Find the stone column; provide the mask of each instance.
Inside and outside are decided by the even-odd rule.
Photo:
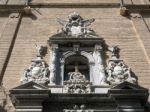
[[[61,85],[63,85],[64,79],[64,62],[65,64],[64,60],[66,59],[62,59],[61,62]]]
[[[51,62],[49,70],[50,68],[50,74],[49,81],[50,79],[49,85],[55,85],[56,83],[56,71],[57,61],[57,57],[58,45],[57,44],[53,44],[52,47],[51,54],[50,52],[51,56],[50,58]]]
[[[93,56],[95,60],[95,69],[94,67],[95,71],[94,69],[95,74],[94,72],[95,85],[104,85],[105,83],[105,74],[104,70],[103,57],[103,50],[101,45],[95,45],[95,51],[93,52]]]

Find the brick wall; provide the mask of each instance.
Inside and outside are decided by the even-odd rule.
[[[139,84],[144,86],[145,87],[150,89],[149,82],[149,74],[150,72],[149,65],[145,52],[144,53],[143,48],[143,44],[146,50],[146,53],[150,53],[148,51],[149,46],[144,45],[144,40],[142,40],[143,42],[141,46],[141,44],[137,32],[135,28],[135,24],[140,24],[139,21],[134,22],[130,19],[119,15],[119,9],[117,8],[103,8],[99,9],[95,8],[89,8],[83,9],[85,8],[77,9],[58,9],[60,8],[54,9],[49,9],[43,8],[45,9],[39,9],[38,11],[34,10],[34,16],[23,17],[21,23],[12,53],[7,67],[4,76],[3,80],[4,86],[8,89],[18,86],[20,83],[20,78],[25,68],[29,66],[31,59],[33,59],[36,55],[35,44],[38,44],[47,45],[47,41],[50,36],[56,33],[58,28],[62,28],[61,27],[56,21],[57,17],[65,19],[71,12],[76,11],[80,13],[84,18],[89,18],[93,17],[97,20],[91,26],[96,32],[99,36],[105,39],[107,44],[110,45],[118,45],[121,49],[121,54],[120,52],[121,57],[133,70],[138,77],[139,78],[138,80]],[[49,62],[49,53],[45,58],[46,61]],[[142,25],[143,29],[145,26],[143,23]],[[142,36],[139,37],[142,39]],[[147,41],[148,44],[148,42],[146,39],[145,42]],[[148,30],[147,33],[149,33]]]
[[[120,58],[124,60],[126,64],[130,66],[138,78],[138,81],[140,85],[150,90],[150,57],[150,15],[147,13],[141,14],[141,15],[137,13],[130,17],[124,17],[119,14],[119,8],[107,8],[37,8],[33,9],[33,15],[28,16],[22,15],[24,16],[20,19],[19,13],[14,13],[10,14],[1,12],[0,15],[0,72],[1,72],[0,76],[3,80],[2,79],[3,84],[7,91],[10,89],[20,85],[20,80],[21,76],[26,68],[30,65],[31,61],[36,55],[35,44],[47,45],[48,38],[57,32],[57,28],[58,29],[62,27],[57,23],[56,18],[67,19],[67,16],[72,12],[76,11],[80,13],[85,19],[91,18],[95,18],[96,20],[91,26],[100,37],[104,38],[104,39],[108,45],[119,45],[121,50],[120,54]],[[125,4],[149,4],[148,0],[132,0],[126,0]],[[103,0],[94,0],[91,2],[110,3],[119,3],[119,0]],[[8,4],[18,3],[24,4],[23,0],[19,2],[13,0],[8,2]],[[48,53],[44,58],[48,64],[49,62],[50,54]],[[41,2],[47,3],[49,2],[54,3],[59,2],[52,0],[45,0]],[[33,0],[33,3],[40,3],[42,0]],[[85,3],[89,3],[92,1],[86,0],[79,1]],[[68,3],[68,0],[61,0],[60,2],[64,3]],[[107,51],[107,55],[111,56],[110,55]],[[78,0],[73,2],[79,2]],[[49,47],[48,51],[51,49]]]
[[[120,0],[31,0],[32,3],[120,3]],[[125,4],[135,4],[133,5],[142,4],[150,4],[150,1],[148,0],[123,0]],[[27,0],[1,0],[0,3],[1,4],[7,4],[9,5],[12,4],[10,5],[15,4],[21,5],[19,4],[25,4],[25,1]]]

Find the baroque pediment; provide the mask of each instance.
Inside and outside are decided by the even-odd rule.
[[[145,90],[147,89],[136,84],[134,84],[126,81],[117,85],[110,89],[113,89],[111,90],[115,89],[119,89],[124,90],[122,89],[129,90]]]
[[[32,81],[25,83],[19,86],[12,89],[13,90],[26,89],[32,89],[39,90],[44,89],[48,89],[48,88],[40,84],[38,84]]]

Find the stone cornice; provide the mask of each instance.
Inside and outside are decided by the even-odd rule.
[[[31,3],[28,5],[32,8],[118,8],[120,7],[120,3]],[[19,5],[15,4],[7,5],[2,5],[1,3],[0,8],[0,12],[23,12],[25,7],[27,6],[25,4]],[[126,7],[127,10],[129,10],[129,12],[150,12],[150,5],[137,5],[125,4],[121,7]]]
[[[150,12],[150,5],[124,5],[124,8],[125,6],[128,11],[129,9],[129,12]]]

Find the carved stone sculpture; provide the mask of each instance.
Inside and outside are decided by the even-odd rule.
[[[81,105],[76,105],[76,103],[73,107],[73,109],[64,109],[63,112],[89,112],[89,110],[85,108],[87,107],[83,104]]]
[[[109,84],[117,84],[121,83],[125,81],[127,81],[131,83],[136,83],[136,78],[132,77],[131,74],[132,76],[131,68],[126,65],[122,60],[110,60],[110,61],[106,70],[106,71],[108,74],[107,80]]]
[[[34,81],[35,82],[44,84],[48,82],[49,80],[49,76],[48,78],[49,73],[49,69],[45,66],[45,64],[44,60],[41,59],[41,57],[37,57],[37,59],[33,60],[32,61],[32,62],[28,69],[26,69],[21,80],[22,83],[25,83],[30,81]]]
[[[91,84],[88,80],[87,81],[84,75],[82,74],[77,70],[74,71],[76,72],[72,72],[68,73],[69,77],[69,80],[65,81],[64,82],[64,92],[67,93],[82,93],[80,94],[85,93],[91,93],[91,86],[90,88]]]
[[[87,26],[92,25],[90,24],[96,20],[92,18],[93,19],[89,19],[85,20],[77,13],[75,12],[71,14],[70,14],[68,18],[68,21],[63,20],[58,18],[58,22],[62,25],[63,25],[63,27],[61,31],[59,31],[69,36],[77,37],[81,36],[84,37],[82,36],[86,37],[88,35],[92,34],[91,37],[94,33],[93,30],[87,28]]]
[[[112,58],[118,58],[119,56],[119,47],[117,46],[111,46],[113,47],[108,47],[108,49],[112,54]]]
[[[120,49],[116,46],[112,47],[110,51],[112,52],[112,58],[113,59],[109,60],[108,67],[107,66],[106,71],[108,75],[107,80],[109,84],[117,84],[121,83],[125,81],[127,81],[131,83],[136,83],[136,78],[133,77],[132,74],[131,68],[126,65],[123,61],[124,60],[121,60],[117,58],[118,54],[118,49]]]
[[[93,56],[96,61],[95,63],[95,67],[94,72],[95,70],[94,74],[98,76],[97,77],[98,83],[97,84],[103,85],[107,85],[106,80],[105,67],[104,69],[102,57],[101,54],[102,56],[101,50],[96,50],[93,52]]]
[[[91,88],[90,87],[91,83],[87,80],[85,79],[84,75],[83,75],[79,72],[73,72],[69,73],[70,77],[68,81],[64,81],[64,86],[65,84],[64,91],[66,93],[91,93]]]
[[[37,56],[41,57],[45,54],[46,50],[46,47],[41,45],[36,45],[37,52]]]
[[[42,58],[43,48],[42,46],[36,46],[38,53],[37,57],[33,60],[32,61],[31,65],[25,70],[21,79],[21,82],[24,83],[31,81],[33,81],[37,83],[45,84],[48,83],[49,79],[49,70],[47,66],[46,68],[46,64],[45,62]]]

